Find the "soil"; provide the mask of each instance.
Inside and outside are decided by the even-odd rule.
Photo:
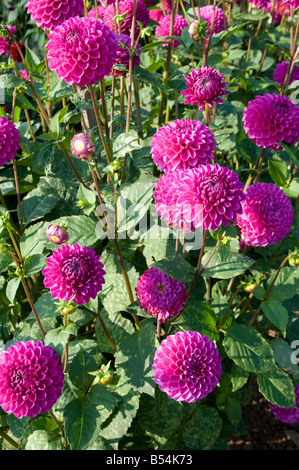
[[[230,450],[299,450],[299,422],[291,424],[282,423],[273,416],[264,397],[258,392],[256,384],[253,384],[253,396],[251,402],[247,405],[243,406],[243,420],[249,435],[241,435],[231,438],[228,443]]]

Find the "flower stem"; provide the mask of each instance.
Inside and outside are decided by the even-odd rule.
[[[103,145],[106,155],[108,163],[111,163],[112,159],[111,152],[109,147],[104,136],[103,130],[100,118],[99,112],[96,101],[93,88],[92,85],[89,85],[89,88],[93,106],[100,136],[102,141]]]
[[[109,333],[107,328],[100,314],[100,313],[95,314],[97,315],[98,320],[99,320],[102,327],[108,340],[110,345],[112,348],[115,353],[117,348],[115,344]]]
[[[19,447],[19,443],[16,441],[10,436],[2,429],[0,429],[0,438],[4,439],[5,440],[12,446],[16,449],[20,448]]]

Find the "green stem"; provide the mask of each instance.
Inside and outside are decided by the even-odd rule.
[[[112,348],[115,353],[117,348],[115,344],[109,333],[107,328],[100,314],[100,313],[95,314],[97,315],[98,320],[99,320],[102,327],[108,340],[110,345]]]
[[[2,429],[0,429],[0,438],[4,439],[5,440],[12,446],[16,449],[20,448],[19,447],[19,443],[16,441],[10,436]]]
[[[94,110],[97,123],[99,132],[103,145],[106,155],[108,163],[110,164],[112,160],[111,152],[110,149],[107,144],[106,140],[104,136],[103,130],[98,109],[95,97],[93,87],[92,85],[89,85],[89,88]]]

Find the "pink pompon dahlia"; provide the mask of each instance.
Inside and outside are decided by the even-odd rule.
[[[134,4],[134,0],[120,0],[118,5],[119,7],[118,13],[114,3],[107,6],[103,19],[104,23],[112,30],[115,32],[129,35],[130,37],[131,32]],[[136,5],[136,16],[135,29],[134,33],[136,38],[140,30],[138,22],[142,23],[143,27],[147,27],[149,23],[150,19],[148,10],[143,0],[137,0]],[[124,15],[124,21],[116,22],[114,18],[118,15]]]
[[[170,36],[171,14],[170,14],[162,18],[161,18],[155,30],[155,34],[157,38],[157,40],[162,42],[162,46],[168,47],[169,39],[163,37]],[[186,19],[182,15],[176,14],[174,18],[173,35],[174,36],[180,37],[184,28],[188,26]],[[180,41],[175,39],[172,42],[172,47],[174,48],[179,47]]]
[[[0,405],[6,413],[12,413],[18,418],[26,417],[32,418],[39,414],[44,413],[51,409],[61,395],[64,377],[63,368],[60,362],[60,358],[50,346],[44,346],[41,341],[35,342],[32,340],[25,342],[21,341],[13,345],[9,346],[8,350],[0,352]]]
[[[299,388],[298,386],[294,386],[295,395],[295,399],[297,407],[289,408],[282,408],[275,404],[269,403],[269,407],[274,416],[279,420],[284,423],[289,423],[287,424],[295,423],[299,421]]]
[[[214,6],[212,5],[208,5],[200,8],[200,13],[201,21],[207,21],[207,25],[211,28],[213,23],[213,26],[212,35],[218,34],[220,32],[225,30],[226,28],[226,18],[222,8],[216,6],[215,9],[215,15],[214,12]],[[208,38],[210,34],[210,29],[208,29],[207,32]],[[214,24],[213,21],[213,15],[214,17]]]
[[[257,146],[269,149],[281,150],[283,148],[277,143],[284,142],[293,145],[297,142],[299,134],[299,108],[287,98],[283,95],[271,94],[265,94],[257,97],[249,102],[247,107],[244,111],[242,119],[244,123],[244,129],[248,136]]]
[[[282,86],[283,86],[285,78],[289,65],[289,61],[283,61],[277,65],[273,73],[273,80],[280,84]],[[290,84],[294,81],[299,80],[299,67],[295,65],[294,65],[288,84]]]
[[[73,245],[63,245],[55,251],[47,260],[47,266],[43,269],[44,283],[45,287],[50,289],[53,299],[60,299],[66,302],[71,301],[80,305],[88,303],[91,298],[95,299],[98,292],[102,290],[102,287],[105,282],[104,278],[105,272],[99,256],[95,256],[95,251],[87,248],[86,246],[82,247],[76,243]]]
[[[247,245],[252,246],[259,247],[276,244],[281,240],[289,233],[293,221],[294,213],[290,198],[286,196],[283,190],[271,183],[265,183],[257,182],[248,187],[245,193],[246,199],[242,203],[242,212],[237,216],[236,223],[240,230],[240,242],[241,246]]]
[[[282,2],[290,6],[294,9],[295,9],[295,10],[299,8],[299,0],[282,0]]]
[[[141,308],[150,315],[156,318],[161,322],[165,322],[168,317],[172,317],[177,315],[181,312],[188,297],[188,296],[185,284],[172,278],[160,270],[152,267],[145,271],[137,280],[137,286],[135,289],[137,298],[140,308]]]
[[[93,141],[89,135],[85,133],[77,133],[72,139],[70,144],[71,150],[72,153],[76,156],[85,160],[95,152],[95,145]]]
[[[214,134],[204,125],[200,121],[188,119],[189,120],[182,119],[167,123],[165,127],[161,127],[153,137],[151,143],[151,154],[154,162],[161,171],[171,171],[175,169],[186,169],[209,163],[210,159],[214,159],[213,153],[216,149]]]
[[[60,1],[56,0],[28,0],[26,5],[27,11],[31,15],[31,19],[35,21],[38,26],[45,30],[52,30],[54,29],[68,19],[77,16],[83,15],[84,11],[84,5],[83,0],[64,0]]]
[[[249,0],[250,2],[251,3],[255,5],[258,9],[262,9],[267,7],[267,6],[270,2],[270,0]]]
[[[197,70],[191,69],[191,76],[185,75],[187,88],[180,93],[185,96],[185,104],[198,105],[199,110],[203,110],[206,104],[211,107],[213,106],[213,102],[220,103],[224,103],[219,97],[230,92],[224,89],[227,84],[228,83],[223,81],[223,74],[218,73],[216,69],[204,66]]]
[[[13,123],[8,119],[4,117],[0,117],[0,167],[14,159],[16,155],[16,152],[20,149],[19,142],[21,139],[19,132]]]
[[[156,351],[152,368],[155,374],[154,379],[161,391],[166,393],[168,397],[177,401],[183,401],[191,403],[204,398],[214,390],[220,379],[222,369],[220,356],[218,350],[215,345],[207,336],[203,335],[196,331],[190,331],[182,332],[180,331],[164,339],[159,347]]]
[[[96,7],[91,8],[88,12],[88,17],[103,20],[104,14],[106,9],[106,5],[99,5]]]
[[[157,22],[158,22],[165,16],[162,10],[160,9],[151,9],[153,10],[149,10],[149,14],[150,18],[151,19]]]
[[[2,54],[9,55],[10,51],[10,43],[9,39],[5,39],[2,37],[0,37],[0,57]]]
[[[109,74],[115,57],[118,44],[114,33],[98,19],[77,16],[66,21],[52,32],[49,37],[49,41],[46,47],[48,50],[48,58],[49,68],[56,71],[58,77],[63,79],[69,84],[74,84],[80,87],[96,83]]]
[[[116,54],[116,56],[114,60],[113,67],[119,65],[124,65],[128,71],[129,69],[129,65],[131,49],[131,38],[126,34],[116,34],[115,32],[119,45]],[[136,52],[133,56],[133,68],[139,65],[140,61],[141,48],[139,43],[136,48]],[[127,72],[126,70],[119,70],[116,68],[112,68],[111,75],[115,76],[119,76],[121,75],[126,76]]]

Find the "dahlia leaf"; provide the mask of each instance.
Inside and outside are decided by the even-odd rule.
[[[173,257],[166,258],[150,264],[150,266],[158,269],[162,271],[174,279],[183,282],[191,282],[193,279],[195,271],[194,267],[187,261],[183,258],[179,256]]]
[[[279,365],[281,369],[290,370],[294,379],[299,379],[299,371],[298,367],[297,358],[298,352],[291,347],[286,340],[280,338],[276,338],[271,342],[271,346],[273,349],[275,362]]]
[[[270,370],[276,369],[276,365],[274,361],[274,355],[271,347],[266,340],[264,340],[260,333],[251,327],[248,327],[242,324],[235,324],[227,329],[224,339],[223,345],[227,354],[234,363],[245,370],[255,373],[260,373],[267,372]]]
[[[237,276],[241,274],[247,270],[254,262],[254,260],[245,255],[237,252],[230,249],[230,246],[227,245],[223,246],[219,245],[209,263],[202,273],[203,277],[209,277],[221,279],[229,279]],[[205,264],[209,259],[211,255],[213,250],[208,250],[205,254],[202,260],[202,266],[205,266]]]
[[[90,379],[89,373],[97,369],[97,365],[93,357],[89,354],[81,347],[80,348],[76,355],[72,359],[69,365],[68,370],[69,379],[76,388],[81,389],[86,382]]]
[[[267,300],[277,300],[281,302],[290,299],[299,293],[299,267],[289,267],[287,266],[280,270],[280,271],[273,287]],[[267,284],[268,288],[269,288],[274,278],[275,274],[274,272],[269,279]]]
[[[41,73],[43,69],[45,66],[45,60],[41,61],[41,60],[33,50],[28,47],[28,44],[26,47],[25,57],[25,61],[27,66],[30,72],[37,73],[37,74]]]
[[[15,299],[16,294],[21,281],[21,277],[17,277],[10,279],[7,284],[6,291],[6,295],[9,300],[11,304],[13,304]]]
[[[286,162],[272,159],[271,161],[270,158],[268,162],[269,168],[269,172],[271,177],[276,185],[281,187],[285,187],[289,179],[289,171]]]
[[[216,408],[214,408],[204,405],[198,405],[192,417],[184,427],[182,435],[185,445],[192,449],[201,450],[208,450],[212,448],[222,429],[222,420]]]
[[[257,374],[257,381],[259,386],[259,390],[269,402],[275,404],[280,407],[285,408],[289,408],[296,407],[294,388],[292,380],[290,376],[285,372],[277,368],[277,369],[262,373]]]
[[[185,306],[182,313],[178,319],[174,321],[173,325],[174,329],[176,327],[182,331],[197,331],[201,334],[206,335],[212,341],[216,341],[219,337],[219,333],[217,329],[215,313],[211,306],[206,302],[196,302],[188,301]]]
[[[262,303],[262,309],[269,321],[280,330],[284,338],[286,335],[286,330],[289,318],[287,309],[285,308],[279,300],[270,300]]]

